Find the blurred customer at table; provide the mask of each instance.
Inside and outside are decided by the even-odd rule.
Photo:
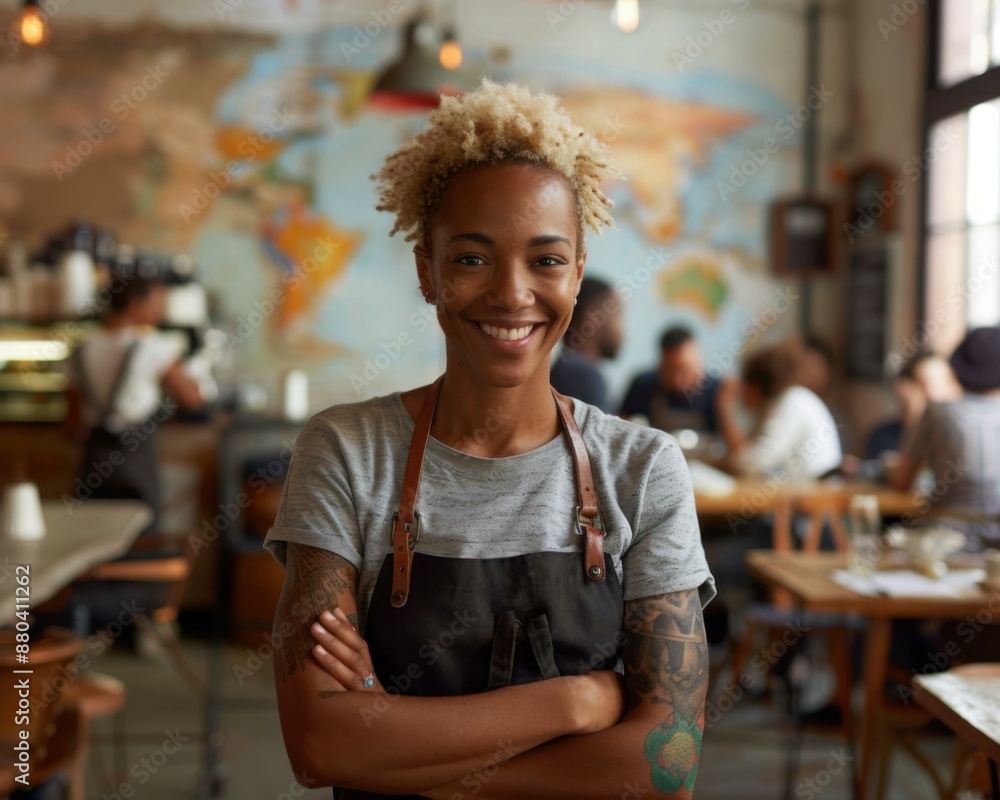
[[[921,419],[929,403],[941,403],[959,400],[963,393],[951,367],[946,359],[928,350],[921,350],[904,362],[893,380],[893,390],[900,408],[900,418],[879,425],[871,433],[866,444],[866,459],[879,459],[886,452],[899,452],[903,441]]]
[[[720,394],[736,396],[737,384],[731,379],[720,380],[705,373],[701,352],[690,330],[683,327],[671,327],[663,333],[660,340],[660,363],[658,368],[641,374],[634,379],[627,392],[621,408],[621,415],[625,418],[640,415],[653,427],[668,431],[687,429],[718,434],[726,438],[725,421],[719,419],[718,408]]]
[[[969,538],[966,549],[971,551],[1000,546],[1000,328],[985,327],[970,331],[950,357],[950,364],[965,393],[959,400],[929,404],[919,422],[905,442],[898,465],[890,474],[890,484],[902,490],[910,488],[923,465],[931,467],[935,481],[928,498],[939,516],[964,531]]]
[[[793,344],[798,347],[797,362],[795,369],[794,382],[810,390],[821,398],[826,398],[831,389],[835,366],[834,353],[828,344],[816,334],[807,333],[792,340]]]
[[[69,360],[68,422],[78,439],[83,438],[83,449],[75,499],[140,499],[151,507],[154,517],[150,529],[157,528],[161,511],[157,427],[178,409],[193,410],[200,408],[203,400],[198,383],[184,371],[179,342],[155,330],[165,316],[167,288],[160,279],[115,276],[110,286],[108,307],[101,326],[76,349]]]
[[[787,347],[777,346],[757,353],[746,361],[743,368],[743,404],[757,419],[749,437],[734,437],[730,444],[728,466],[737,474],[752,476],[782,475],[791,480],[823,478],[834,473],[841,465],[842,455],[837,425],[825,404],[811,389],[795,384],[797,361]],[[731,420],[735,415],[735,400],[724,395],[725,400],[719,412]]]
[[[623,338],[621,299],[611,286],[602,280],[586,277],[582,280],[569,327],[564,335],[562,353],[552,366],[550,376],[551,384],[558,392],[598,407],[610,414],[607,383],[596,365],[603,359],[615,359],[620,349]]]

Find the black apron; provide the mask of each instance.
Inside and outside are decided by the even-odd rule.
[[[378,678],[386,690],[415,696],[446,696],[467,695],[516,684],[616,667],[623,641],[623,593],[610,555],[603,551],[604,530],[586,449],[567,398],[552,390],[573,453],[579,505],[565,511],[580,533],[582,553],[545,552],[483,560],[433,556],[414,552],[419,536],[419,515],[415,508],[420,468],[442,379],[438,379],[427,392],[410,446],[399,511],[393,518],[393,550],[382,564],[368,611],[364,633]],[[339,800],[373,800],[395,797],[349,789],[333,790]]]
[[[72,356],[86,403],[98,412],[98,422],[89,432],[85,441],[78,475],[83,484],[77,491],[89,491],[89,499],[136,499],[148,504],[154,516],[147,530],[157,529],[161,509],[161,497],[156,425],[136,424],[125,430],[115,430],[112,421],[127,377],[138,350],[139,342],[132,342],[123,357],[106,404],[102,407],[84,367],[82,355],[84,346],[78,347]],[[101,465],[112,465],[107,475],[102,474]],[[133,430],[135,435],[126,436],[127,430]],[[113,464],[121,459],[123,463]]]

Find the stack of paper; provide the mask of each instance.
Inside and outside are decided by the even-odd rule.
[[[984,578],[984,569],[972,569],[970,570],[952,570],[940,579],[934,579],[911,570],[896,570],[878,571],[867,577],[856,576],[843,570],[834,570],[830,576],[835,582],[860,594],[869,596],[880,594],[892,597],[964,597],[974,595],[978,592],[977,586]]]

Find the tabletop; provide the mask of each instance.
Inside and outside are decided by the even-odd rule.
[[[811,610],[858,614],[871,617],[894,618],[946,618],[957,619],[975,615],[985,608],[1000,613],[1000,592],[980,590],[963,597],[892,597],[880,595],[871,596],[859,594],[833,580],[830,573],[835,569],[846,569],[846,555],[833,552],[776,552],[772,550],[754,550],[747,554],[747,564],[752,574],[769,585],[787,590],[798,603]]]
[[[772,511],[777,503],[798,498],[840,495],[876,495],[881,513],[886,516],[921,515],[927,508],[927,500],[917,492],[895,490],[887,485],[852,481],[785,481],[739,478],[734,481],[732,489],[727,492],[695,491],[695,503],[698,514],[706,516],[746,515],[750,513],[755,515]]]
[[[994,761],[1000,761],[1000,664],[968,664],[942,673],[914,677],[914,684],[916,688],[915,699],[949,727],[962,739],[984,751]]]
[[[43,501],[42,510],[47,532],[43,538],[33,541],[0,540],[0,622],[13,618],[18,580],[24,573],[16,569],[23,565],[28,566],[29,607],[35,607],[56,594],[61,589],[91,568],[123,555],[152,518],[151,510],[141,502],[129,500],[90,500],[69,510],[62,501]]]

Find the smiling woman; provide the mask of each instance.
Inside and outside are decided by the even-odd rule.
[[[336,785],[343,800],[395,796],[453,798],[467,790],[482,798],[618,797],[625,791],[687,799],[695,783],[704,718],[707,659],[701,608],[715,593],[700,541],[689,475],[677,444],[665,433],[633,425],[552,391],[549,381],[551,351],[569,327],[586,260],[584,230],[612,224],[600,182],[614,175],[595,136],[572,123],[553,97],[486,82],[480,90],[460,98],[443,98],[426,131],[390,158],[378,176],[382,209],[396,213],[396,227],[414,241],[416,275],[426,301],[434,306],[446,343],[446,372],[430,386],[326,410],[315,416],[297,440],[279,512],[265,544],[287,570],[274,628],[284,634],[274,662],[282,729],[291,764],[303,786]]]

